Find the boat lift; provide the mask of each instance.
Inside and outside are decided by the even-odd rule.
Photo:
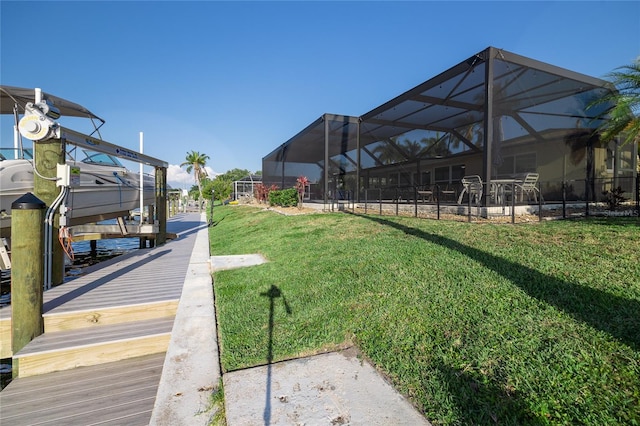
[[[61,127],[59,131],[59,138],[62,143],[88,148],[93,151],[109,154],[127,160],[155,167],[156,171],[156,205],[161,206],[158,197],[162,197],[162,204],[166,203],[166,171],[168,163],[150,156],[83,134],[67,128]],[[75,240],[92,240],[106,238],[135,237],[157,239],[160,245],[166,241],[166,217],[159,217],[159,223],[143,224],[143,216],[141,210],[140,225],[125,224],[120,220],[118,225],[102,225],[92,224],[76,225],[70,228]],[[157,208],[158,215],[166,209]]]
[[[140,225],[124,225],[124,221],[120,221],[120,235],[102,227],[107,225],[83,225],[74,232],[70,226],[69,236],[73,235],[75,240],[123,237],[140,237],[142,242],[148,238],[154,243],[163,244],[166,240],[166,202],[167,198],[166,171],[169,163],[147,155],[59,125],[56,120],[61,116],[60,110],[72,116],[82,116],[99,119],[103,123],[105,122],[83,107],[60,98],[45,94],[39,89],[35,88],[33,99],[28,95],[27,89],[11,88],[4,86],[2,90],[2,108],[4,112],[8,98],[14,101],[13,111],[16,112],[19,97],[24,105],[24,115],[19,121],[14,133],[16,137],[22,136],[33,141],[35,151],[42,151],[43,156],[57,152],[66,152],[66,144],[86,148],[92,151],[102,153],[155,168],[155,192],[157,223],[142,225],[142,211]],[[42,176],[35,169],[34,184],[39,180],[41,184],[48,187],[45,193],[57,192],[51,185],[63,186],[59,194],[65,193],[65,187],[60,183],[61,176]],[[55,210],[61,203],[64,207],[64,197],[57,197],[51,204],[50,209]],[[61,207],[61,227],[65,219],[65,208]],[[64,155],[58,157],[58,164],[65,164]],[[35,185],[34,195],[38,196],[38,185]],[[55,281],[61,281],[61,277],[57,277]],[[69,185],[65,183],[67,192]],[[48,246],[53,242],[49,239]]]

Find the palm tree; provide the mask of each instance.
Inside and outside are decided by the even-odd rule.
[[[372,152],[376,155],[378,160],[383,164],[391,164],[396,163],[402,161],[406,159],[396,144],[396,137],[392,137],[385,140],[379,141],[380,143],[374,148]]]
[[[195,151],[191,151],[186,154],[185,161],[179,166],[182,167],[186,166],[187,173],[191,173],[193,172],[195,180],[197,184],[199,192],[199,197],[200,202],[198,204],[200,207],[203,199],[202,185],[202,181],[207,175],[205,168],[206,162],[209,158],[209,156]]]
[[[634,142],[640,143],[640,58],[639,56],[632,64],[620,67],[607,75],[618,91],[610,91],[602,97],[593,102],[589,107],[607,105],[612,105],[603,114],[608,116],[600,126],[599,129],[601,133],[600,139],[605,142],[612,140],[619,135],[624,136],[623,144]]]

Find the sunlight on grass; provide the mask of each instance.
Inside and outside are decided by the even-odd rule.
[[[640,422],[640,232],[637,219],[558,221],[521,225],[476,224],[340,213],[287,216],[242,206],[217,208],[211,233],[212,255],[262,253],[270,262],[264,265],[215,273],[216,308],[220,327],[222,364],[225,371],[267,363],[267,352],[276,361],[356,344],[434,424],[636,424]],[[270,328],[270,300],[264,296],[272,286],[278,286]]]

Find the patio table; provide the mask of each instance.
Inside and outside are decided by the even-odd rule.
[[[505,178],[501,179],[493,179],[490,181],[491,189],[491,194],[493,201],[497,204],[503,204],[504,200],[504,192],[506,187],[511,187],[512,193],[516,192],[515,191],[515,185],[520,184],[524,181],[522,179],[512,178]]]

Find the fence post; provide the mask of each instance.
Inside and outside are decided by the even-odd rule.
[[[585,197],[586,201],[585,216],[588,217],[589,215],[589,200],[590,196],[589,185],[589,181],[586,177],[585,180]]]
[[[539,208],[538,212],[539,216],[539,221],[542,221],[542,201],[541,182],[539,181],[537,182],[538,196],[538,200]]]
[[[515,201],[516,197],[515,184],[513,184],[512,186],[512,190],[511,209],[511,223],[514,224],[515,222]],[[504,189],[502,194],[503,200],[503,206],[505,201],[504,196]]]
[[[382,215],[382,188],[379,188],[379,213],[381,217]]]
[[[640,218],[640,174],[637,174],[636,177],[635,193],[636,203],[636,213]]]
[[[418,195],[417,191],[417,187],[414,186],[414,207],[415,205],[414,212],[414,217],[418,217],[418,201],[417,199]]]
[[[365,200],[364,213],[366,216],[368,209],[368,188],[365,188],[364,190]]]
[[[399,210],[399,195],[398,186],[396,186],[395,191],[395,198],[396,212],[396,216],[398,216]]]
[[[211,205],[210,216],[209,225],[212,225],[213,223],[214,204],[214,192],[215,192],[212,188],[211,199]]]
[[[563,180],[562,183],[562,209],[563,219],[566,219],[566,189],[567,185],[566,181]]]
[[[440,188],[438,184],[436,184],[436,197],[437,215],[437,220],[440,220]]]

